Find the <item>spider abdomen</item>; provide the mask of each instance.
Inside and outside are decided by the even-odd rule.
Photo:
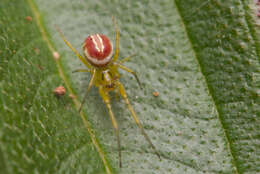
[[[98,67],[107,65],[112,59],[113,49],[113,47],[108,37],[102,34],[94,34],[87,37],[84,43],[83,49],[87,60],[93,65]]]

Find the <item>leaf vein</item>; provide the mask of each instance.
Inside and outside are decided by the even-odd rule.
[[[112,174],[112,172],[104,153],[100,145],[97,140],[93,130],[90,124],[86,118],[86,116],[82,111],[80,114],[82,120],[90,135],[92,142],[96,148],[99,154],[99,156],[103,162],[105,168],[107,173],[110,174]],[[36,6],[33,1],[34,0],[27,0],[28,3],[36,19],[36,22],[39,29],[41,33],[42,37],[42,38],[46,43],[50,51],[53,52],[56,50],[54,47],[47,34],[47,32],[43,25],[41,20],[41,16]],[[65,74],[59,60],[56,60],[57,69],[58,69],[60,77],[62,78],[66,86],[69,91],[69,93],[75,96],[77,95],[75,95]],[[79,107],[79,102],[77,98],[78,97],[75,97],[73,100],[76,109],[77,108]]]
[[[234,167],[236,173],[238,174],[242,173],[238,170],[238,162],[232,150],[231,143],[230,143],[231,141],[228,135],[226,127],[225,127],[223,119],[220,114],[220,110],[217,104],[217,101],[213,94],[212,90],[210,86],[207,78],[203,70],[201,63],[199,59],[193,43],[190,36],[188,29],[187,29],[185,20],[184,20],[181,12],[177,2],[174,0],[175,5],[177,8],[177,12],[178,12],[184,27],[185,32],[190,44],[194,54],[200,71],[204,79],[210,98],[211,97],[214,107],[215,105],[216,110],[216,114],[224,133],[224,136],[227,144],[227,148],[230,153],[232,159],[232,163]]]

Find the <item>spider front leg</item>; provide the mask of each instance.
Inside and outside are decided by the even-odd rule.
[[[83,58],[80,54],[70,43],[66,38],[62,31],[61,30],[57,25],[56,28],[56,29],[59,33],[61,37],[69,48],[73,51],[80,60],[80,61],[86,65],[89,69],[91,69],[91,65],[86,61],[87,60]]]
[[[91,70],[87,69],[78,69],[73,71],[72,72],[72,73],[81,72],[91,72]]]
[[[115,51],[113,59],[113,62],[116,62],[118,58],[119,50],[119,40],[120,32],[115,19],[113,16],[112,18],[114,25],[116,34],[115,37]]]
[[[127,61],[129,61],[132,57],[136,55],[136,53],[135,53],[131,55],[127,57],[126,57],[116,63],[121,64],[122,64]]]
[[[94,81],[96,77],[96,69],[94,69],[93,72],[92,76],[89,83],[87,90],[84,96],[79,109],[79,112],[81,112],[82,107],[86,100],[87,95],[89,91],[93,85]]]
[[[99,92],[101,97],[102,97],[105,104],[108,110],[110,118],[112,122],[117,139],[118,148],[119,164],[120,168],[122,167],[121,156],[120,141],[119,132],[118,125],[113,113],[110,102],[110,99],[107,91],[104,90],[103,87],[99,87]]]
[[[130,103],[125,90],[123,86],[119,81],[118,83],[117,83],[120,90],[120,94],[121,94],[125,102],[128,107],[128,108],[131,113],[131,115],[140,129],[142,134],[143,134],[145,138],[150,145],[154,150],[159,159],[161,159],[159,154],[152,142],[146,133],[144,129],[135,112],[131,104]]]
[[[129,68],[120,64],[116,63],[115,63],[117,66],[123,70],[124,70],[132,74],[133,76],[134,74],[134,76],[137,81],[140,88],[143,89],[140,81],[136,73],[137,72],[135,72]]]

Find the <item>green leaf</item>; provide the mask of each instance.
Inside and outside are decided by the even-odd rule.
[[[77,1],[61,0],[57,1],[43,0],[2,0],[0,4],[0,148],[0,173],[143,173],[224,173],[247,174],[260,172],[259,99],[259,55],[260,51],[256,12],[257,6],[250,1],[234,0],[225,1],[219,0],[172,0],[151,1],[147,0],[137,1],[101,0]],[[137,72],[145,89],[140,91],[134,77],[122,71],[121,82],[125,85],[130,100],[144,126],[147,133],[163,158],[159,160],[136,126],[122,100],[117,100],[115,95],[111,95],[113,100],[112,107],[120,128],[123,168],[118,168],[117,145],[112,125],[105,107],[96,89],[91,90],[81,116],[77,111],[80,99],[85,93],[89,77],[87,73],[72,73],[73,70],[84,67],[59,36],[54,25],[59,26],[73,46],[81,52],[83,40],[91,33],[104,33],[114,41],[114,27],[112,21],[112,15],[116,18],[121,32],[120,39],[120,59],[135,53],[137,55],[124,64]],[[61,85],[65,86],[67,90],[66,96],[55,97],[52,90]],[[61,59],[54,61],[52,53],[58,51]],[[159,97],[152,96],[155,91],[159,92]],[[70,98],[68,94],[74,94],[75,98]],[[27,16],[32,16],[32,22]]]

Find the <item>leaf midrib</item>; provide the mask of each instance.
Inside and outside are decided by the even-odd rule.
[[[240,174],[243,172],[239,171],[238,162],[235,157],[235,155],[232,150],[231,143],[230,143],[231,141],[228,135],[227,130],[224,125],[224,122],[222,117],[219,111],[220,110],[218,105],[217,104],[216,99],[213,94],[213,90],[210,86],[207,78],[203,70],[203,68],[200,61],[199,61],[197,53],[194,45],[192,41],[189,33],[186,26],[185,20],[184,20],[177,3],[176,4],[176,0],[174,0],[175,5],[177,9],[177,11],[183,24],[184,29],[184,33],[185,32],[192,49],[192,51],[197,62],[199,71],[201,72],[203,78],[206,85],[206,88],[213,103],[214,108],[216,109],[216,113],[217,117],[220,122],[221,127],[224,133],[224,138],[226,142],[227,146],[227,148],[230,154],[232,159],[232,163],[234,167],[235,171],[236,174]],[[247,19],[246,21],[248,22]]]
[[[81,112],[80,115],[85,127],[86,127],[91,138],[91,140],[95,147],[98,152],[99,156],[103,162],[105,168],[107,173],[110,174],[112,174],[112,171],[110,166],[106,158],[106,156],[98,142],[90,123],[86,120],[86,116],[85,113]],[[45,28],[41,21],[41,16],[36,6],[33,1],[34,0],[27,0],[27,2],[32,11],[34,16],[35,16],[36,22],[37,25],[41,33],[42,38],[46,43],[49,49],[52,53],[56,51],[56,50],[49,37],[48,36]],[[80,103],[77,97],[73,91],[68,79],[65,74],[61,64],[59,60],[55,60],[56,65],[59,72],[59,74],[61,78],[64,82],[66,87],[71,95],[76,96],[72,99],[74,104],[75,108],[79,108],[79,105]]]

